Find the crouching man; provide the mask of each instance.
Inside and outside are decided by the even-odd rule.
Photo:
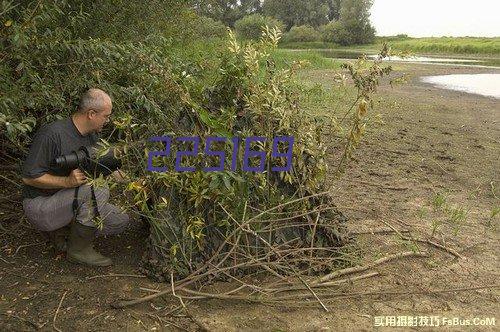
[[[57,169],[53,163],[56,157],[76,151],[82,146],[91,147],[98,142],[97,134],[109,120],[112,109],[112,100],[104,91],[97,89],[90,89],[82,96],[77,110],[71,117],[48,124],[39,129],[36,133],[23,167],[23,208],[28,221],[37,229],[47,234],[58,250],[66,250],[68,259],[73,262],[97,266],[107,266],[112,264],[111,259],[97,252],[93,247],[93,241],[96,236],[122,233],[129,222],[129,216],[115,206],[108,203],[109,191],[107,187],[97,187],[93,190],[86,182],[86,177],[80,169],[70,170]],[[98,228],[95,219],[97,213],[104,225]],[[68,234],[67,244],[64,240]],[[118,177],[115,170],[113,176]]]

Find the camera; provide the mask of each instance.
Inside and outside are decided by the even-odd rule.
[[[82,146],[77,150],[72,152],[55,158],[54,163],[55,167],[59,169],[66,170],[80,169],[94,175],[94,177],[101,175],[106,176],[121,167],[121,161],[114,156],[114,149],[110,149],[104,156],[98,157],[97,155],[97,151],[90,147]]]

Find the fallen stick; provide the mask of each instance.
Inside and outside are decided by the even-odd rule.
[[[427,295],[447,293],[460,292],[475,290],[498,289],[500,285],[494,285],[490,286],[480,286],[448,289],[444,289],[421,291],[385,291],[369,292],[347,293],[322,293],[321,295],[331,300],[364,296],[375,296],[398,295]],[[309,293],[301,294],[277,298],[272,301],[260,301],[262,302],[266,302],[267,305],[274,305],[292,307],[302,307],[307,306],[311,307],[316,305],[310,301],[296,301],[294,299],[311,297]],[[294,301],[286,301],[291,299]]]
[[[403,240],[412,241],[423,243],[426,243],[433,246],[437,248],[445,251],[460,259],[465,259],[465,257],[461,255],[457,252],[454,250],[443,245],[437,243],[430,240],[424,239],[415,238],[411,237],[411,238],[404,236],[400,233],[404,232],[397,229],[389,223],[384,221],[385,220],[379,220],[383,223],[389,227],[400,236]]]
[[[351,282],[376,276],[378,276],[380,272],[372,272],[363,275],[345,278],[346,279],[340,279],[335,281],[322,283],[317,285],[317,287],[325,287],[337,285],[344,283]]]
[[[351,182],[355,182],[361,184],[378,187],[384,189],[399,191],[409,190],[409,187],[401,187],[389,186],[384,184],[376,183],[360,180],[350,180]]]
[[[28,247],[35,246],[43,244],[46,244],[43,242],[38,242],[36,243],[21,245],[17,248],[15,252],[12,256],[13,256],[17,255],[20,250],[20,249]]]
[[[182,298],[175,293],[175,285],[174,281],[173,272],[171,272],[171,290],[174,297],[178,298],[187,316],[198,326],[201,331],[206,332],[204,331],[209,331],[206,327],[193,316],[187,308]]]
[[[325,287],[336,286],[341,284],[355,281],[372,277],[380,275],[379,274],[379,272],[373,272],[362,275],[351,277],[330,282],[320,283],[322,284],[311,285],[312,288],[320,288]],[[279,288],[275,289],[269,289],[273,294],[276,293],[289,291],[304,290],[305,290],[305,288],[297,285],[291,285],[293,286]],[[266,289],[265,287],[262,288]]]
[[[349,234],[356,235],[363,235],[372,234],[370,235],[379,234],[390,234],[397,233],[396,231],[392,230],[385,230],[381,229],[383,230],[362,231],[349,232]],[[407,230],[401,230],[399,232],[404,233],[408,233],[411,231]]]
[[[405,252],[392,255],[379,259],[367,265],[348,268],[341,270],[336,271],[322,277],[312,282],[312,285],[323,283],[331,280],[340,276],[360,272],[362,272],[374,267],[393,260],[406,257],[427,257],[428,253],[416,252],[410,251],[412,252]]]
[[[88,277],[86,277],[86,280],[90,280],[98,278],[115,277],[132,277],[139,278],[143,278],[147,277],[144,275],[140,275],[124,274],[109,274],[107,275],[99,275]]]
[[[395,295],[416,295],[449,293],[454,292],[459,292],[475,290],[496,289],[500,288],[500,285],[492,285],[490,286],[479,286],[459,288],[447,289],[430,290],[418,291],[389,291],[369,292],[347,293],[321,294],[324,296],[330,296],[336,298],[346,298],[360,296],[372,296]]]
[[[63,295],[62,296],[56,311],[53,318],[53,327],[56,331],[61,332],[61,330],[60,329],[56,327],[56,320],[60,309],[64,299],[68,291],[69,290],[65,291]]]
[[[157,293],[140,298],[134,299],[135,300],[123,301],[119,301],[111,304],[111,308],[112,307],[116,309],[120,309],[123,308],[137,304],[149,301],[162,296],[164,295],[171,294],[171,289],[167,289],[167,290],[157,292]]]
[[[438,243],[434,242],[430,240],[422,239],[412,239],[405,237],[401,237],[405,240],[411,240],[423,243],[426,243],[437,248],[447,252],[456,257],[462,259],[466,259],[466,258],[454,250]]]

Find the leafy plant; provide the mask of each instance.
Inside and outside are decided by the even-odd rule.
[[[433,196],[432,204],[435,210],[438,209],[439,209],[444,206],[447,202],[447,196],[443,193],[436,193],[434,197]]]
[[[284,26],[282,22],[274,18],[257,14],[252,14],[244,17],[235,22],[235,30],[238,36],[244,39],[253,40],[258,40],[261,36],[262,30],[266,27],[282,30]]]
[[[284,34],[283,39],[283,43],[294,42],[314,42],[320,40],[320,36],[318,32],[313,27],[305,25],[300,26],[293,26],[288,32]]]

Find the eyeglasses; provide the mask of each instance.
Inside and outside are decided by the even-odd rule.
[[[111,113],[107,115],[104,115],[105,119],[105,122],[108,123],[111,119],[112,114]],[[94,114],[102,116],[103,111],[90,110],[94,112]]]

